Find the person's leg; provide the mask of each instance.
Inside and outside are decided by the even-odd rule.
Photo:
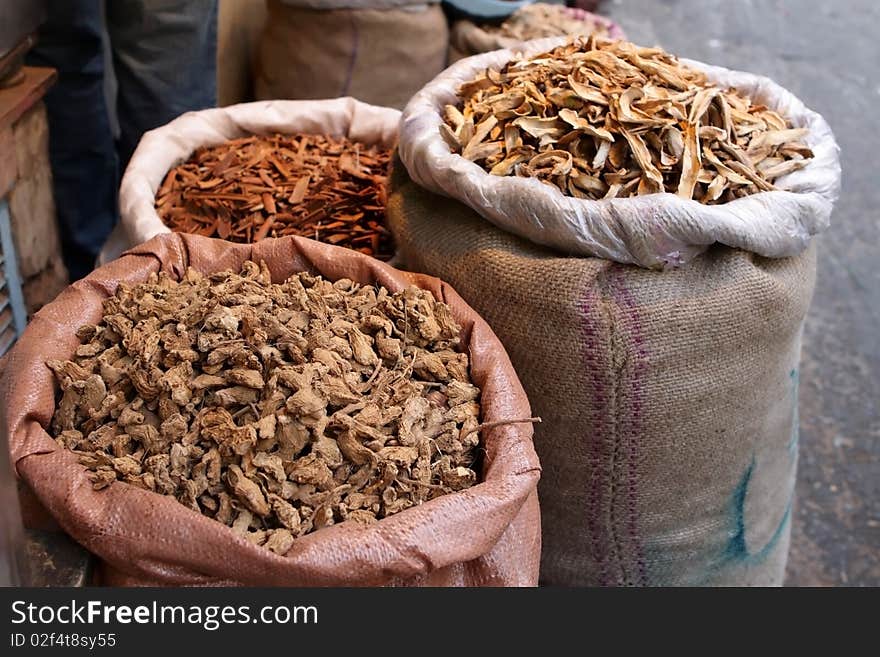
[[[184,112],[211,107],[216,104],[216,34],[217,0],[113,0],[107,3],[107,21],[118,88],[117,112],[120,129],[118,151],[123,170],[143,133],[164,124]]]
[[[89,272],[103,243],[116,221],[116,195],[118,172],[115,148],[104,93],[101,0],[48,0],[48,19],[40,29],[37,44],[26,58],[29,65],[50,66],[58,69],[58,80],[45,97],[50,128],[49,145],[55,199],[65,262],[72,280],[80,278]]]

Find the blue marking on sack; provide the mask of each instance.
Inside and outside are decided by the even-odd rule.
[[[721,553],[707,559],[703,577],[697,577],[692,585],[705,586],[725,568],[757,565],[764,561],[777,546],[790,522],[792,502],[791,495],[779,524],[765,545],[756,552],[750,552],[747,543],[745,509],[749,485],[756,466],[754,455],[742,477],[732,493],[728,504],[727,521],[729,538]]]
[[[755,467],[755,461],[754,456],[743,476],[735,489],[731,498],[731,537],[724,549],[722,557],[717,566],[719,568],[732,563],[757,564],[764,560],[779,542],[790,519],[791,507],[791,498],[788,503],[778,526],[764,547],[754,553],[749,552],[746,540],[745,509],[746,498],[750,481]]]
[[[799,379],[799,373],[797,369],[792,369],[789,375],[792,382],[793,392],[793,409],[792,430],[790,440],[788,444],[788,449],[791,456],[794,457],[797,451],[799,443],[799,422],[798,401]]]

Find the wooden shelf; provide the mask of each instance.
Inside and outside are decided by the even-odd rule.
[[[42,98],[57,78],[56,70],[52,68],[24,66],[22,70],[25,79],[9,87],[0,88],[0,130],[12,125],[29,109]]]

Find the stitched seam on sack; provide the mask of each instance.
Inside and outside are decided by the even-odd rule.
[[[600,585],[607,585],[606,569],[601,540],[601,487],[599,481],[601,470],[602,450],[601,437],[606,427],[607,401],[605,397],[605,381],[602,375],[600,361],[602,353],[598,343],[599,328],[594,307],[601,303],[593,287],[594,281],[587,282],[581,297],[579,309],[582,321],[581,330],[584,352],[582,356],[585,368],[585,385],[588,390],[592,388],[593,398],[587,402],[593,405],[592,417],[596,422],[590,422],[589,430],[592,433],[584,438],[590,446],[587,458],[589,477],[584,483],[587,488],[585,504],[586,526],[586,536],[585,546],[591,555],[598,572],[597,580]]]
[[[618,367],[615,355],[622,340],[615,320],[617,315],[610,284],[606,276],[608,268],[596,279],[600,289],[601,299],[600,304],[608,326],[611,358],[610,363],[611,383],[609,387],[610,397],[608,407],[609,426],[608,439],[612,447],[607,479],[608,498],[607,511],[608,527],[610,534],[611,560],[620,571],[620,583],[625,585],[628,581],[623,557],[624,553],[617,526],[616,510],[617,480],[617,471],[620,460],[620,433],[618,419],[621,395],[621,381],[625,363]]]
[[[620,376],[616,369],[613,355],[620,336],[615,327],[615,305],[607,280],[612,263],[607,261],[588,283],[582,307],[584,322],[582,331],[586,339],[587,365],[592,368],[591,377],[595,397],[593,401],[595,422],[591,453],[589,458],[592,480],[587,502],[593,555],[598,572],[598,582],[602,587],[620,583],[611,572],[615,565],[623,571],[622,546],[616,522],[615,503],[615,469],[619,460],[619,429],[617,416],[620,396]],[[607,340],[603,346],[602,337]]]
[[[637,515],[637,469],[636,454],[642,427],[644,374],[647,364],[647,355],[636,302],[626,285],[625,270],[622,265],[614,265],[609,279],[613,298],[624,315],[623,322],[626,332],[623,336],[626,350],[625,364],[629,364],[630,370],[628,393],[629,407],[623,420],[624,428],[621,434],[627,438],[626,490],[627,532],[635,568],[635,581],[631,580],[627,583],[643,585],[647,582],[642,548],[638,536]]]

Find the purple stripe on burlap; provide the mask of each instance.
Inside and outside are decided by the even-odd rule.
[[[594,278],[582,295],[579,307],[581,316],[582,356],[585,367],[584,382],[589,394],[590,408],[588,434],[584,437],[589,446],[590,477],[586,511],[586,519],[591,551],[597,567],[599,585],[606,586],[613,583],[610,564],[611,544],[624,536],[625,544],[619,557],[625,576],[633,578],[634,584],[643,585],[647,583],[646,569],[638,525],[638,468],[637,459],[643,427],[644,380],[647,367],[647,348],[642,323],[635,300],[626,286],[622,266],[614,265],[605,270],[608,297],[604,299],[604,303],[612,302],[615,307],[611,318],[606,319],[601,290]],[[619,321],[611,330],[624,339],[628,355],[629,371],[617,381],[607,375],[610,370],[607,344],[601,344],[602,322]],[[613,478],[623,474],[626,515],[622,528],[618,526],[613,514],[617,500],[606,498],[613,485]],[[605,441],[621,441],[626,460],[625,467],[604,468],[603,451]],[[603,513],[606,507],[610,510],[612,527],[603,524]],[[615,386],[620,386],[618,390],[619,399],[611,403]],[[608,535],[607,529],[618,536]]]
[[[616,264],[609,272],[609,278],[611,295],[624,316],[623,321],[629,341],[628,349],[630,358],[631,370],[626,390],[627,412],[621,413],[619,438],[627,440],[627,456],[628,464],[626,475],[629,551],[635,563],[638,576],[637,585],[645,585],[647,582],[643,548],[639,536],[637,498],[638,472],[637,455],[641,440],[643,428],[643,416],[644,384],[648,361],[648,355],[641,317],[632,294],[627,287],[623,274],[624,266]]]
[[[602,312],[601,299],[593,287],[594,282],[591,278],[579,304],[579,309],[582,320],[581,332],[582,342],[582,351],[585,368],[585,385],[590,394],[591,412],[588,416],[590,421],[585,438],[589,446],[590,477],[586,508],[586,519],[592,554],[598,569],[598,581],[601,586],[606,586],[610,583],[609,578],[606,549],[601,540],[602,531],[601,512],[603,505],[603,494],[609,484],[602,481],[602,440],[609,433],[608,410],[608,389],[603,374],[607,365],[599,360],[605,351],[599,344],[599,324],[598,319]]]

